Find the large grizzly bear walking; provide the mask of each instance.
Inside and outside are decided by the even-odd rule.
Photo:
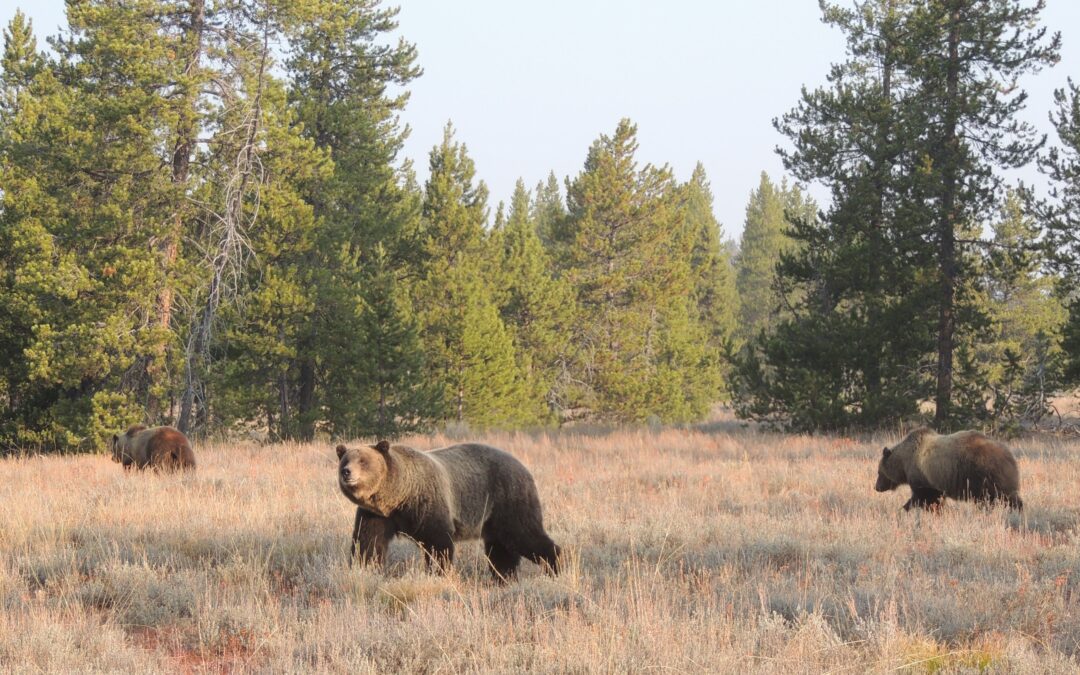
[[[559,548],[544,530],[541,506],[534,480],[527,468],[510,454],[483,444],[462,444],[425,452],[383,441],[374,446],[351,447],[337,446],[339,485],[345,496],[357,505],[350,560],[358,556],[364,561],[382,563],[390,540],[399,532],[417,541],[431,561],[443,568],[453,561],[454,543],[481,537],[496,580],[504,580],[514,575],[522,556],[557,573]]]
[[[112,439],[112,460],[122,464],[125,469],[135,468],[139,469],[152,468],[170,471],[182,469],[193,470],[197,464],[189,441],[183,433],[172,427],[164,426],[151,428],[141,425],[134,425],[122,434],[115,434]]]
[[[885,447],[879,466],[875,491],[882,492],[892,490],[903,484],[911,485],[912,496],[904,506],[905,511],[914,506],[926,509],[938,507],[943,496],[959,500],[973,500],[988,505],[1000,500],[1006,501],[1011,508],[1021,510],[1023,505],[1019,495],[1019,472],[1015,458],[1006,446],[976,431],[964,431],[948,435],[939,435],[925,427],[912,432],[899,444],[892,448]]]

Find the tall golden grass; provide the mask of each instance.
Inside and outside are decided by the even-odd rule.
[[[280,445],[220,444],[196,448],[200,468],[191,476],[125,473],[105,457],[27,457],[0,461],[0,670],[7,672],[526,672],[779,672],[1067,672],[1080,668],[1080,462],[1080,443],[1049,438],[1014,443],[1022,473],[1023,516],[950,502],[940,515],[902,513],[907,491],[878,495],[872,489],[881,444],[890,440],[775,435],[720,427],[711,429],[489,435],[481,439],[511,451],[531,468],[539,485],[549,531],[567,552],[564,574],[552,579],[527,562],[518,581],[502,586],[492,583],[477,543],[460,545],[454,571],[447,577],[429,576],[410,541],[394,542],[388,570],[347,567],[353,508],[337,490],[331,444]],[[447,445],[445,436],[409,439],[418,448]]]

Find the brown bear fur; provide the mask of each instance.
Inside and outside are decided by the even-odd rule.
[[[150,428],[140,425],[134,425],[122,434],[114,435],[112,439],[112,461],[121,462],[125,469],[138,469],[151,468],[169,471],[182,469],[193,470],[196,464],[195,459],[190,443],[185,435],[174,428],[166,426]]]
[[[911,485],[912,496],[904,506],[905,511],[915,506],[927,509],[939,507],[942,497],[960,500],[973,500],[989,506],[1000,499],[1016,510],[1021,510],[1023,505],[1019,495],[1019,472],[1015,458],[1006,446],[975,431],[963,431],[949,435],[939,435],[926,427],[911,432],[901,443],[892,448],[885,447],[879,466],[875,491],[882,492],[892,490],[903,484]]]
[[[358,505],[352,538],[351,560],[359,556],[362,561],[382,563],[391,538],[403,533],[417,542],[431,561],[444,568],[452,562],[455,542],[481,538],[495,577],[501,581],[513,576],[523,556],[557,574],[560,549],[545,532],[537,488],[529,470],[514,457],[500,449],[480,444],[462,444],[424,452],[402,445],[390,445],[385,439],[374,446],[337,447],[339,486],[347,498]]]

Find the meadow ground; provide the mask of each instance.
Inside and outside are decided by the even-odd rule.
[[[125,473],[102,456],[13,458],[0,461],[0,668],[6,672],[525,672],[853,673],[874,672],[1070,672],[1080,668],[1080,440],[1042,438],[1015,442],[1026,509],[1022,516],[950,502],[939,516],[900,512],[908,489],[882,495],[873,492],[877,459],[888,436],[865,440],[774,435],[723,425],[692,430],[494,434],[483,439],[508,450],[532,469],[539,485],[549,531],[567,553],[564,574],[553,580],[526,561],[518,581],[502,587],[491,582],[478,542],[460,545],[455,572],[445,578],[426,574],[410,541],[395,542],[387,572],[347,567],[353,508],[336,488],[334,451],[329,443],[290,445],[220,444],[196,448],[200,467],[192,477]],[[438,435],[408,441],[425,450],[449,442]]]

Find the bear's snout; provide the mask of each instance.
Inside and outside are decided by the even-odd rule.
[[[879,476],[874,487],[875,491],[879,492],[884,492],[889,491],[896,488],[897,486],[889,481],[885,480],[884,477],[879,475]]]
[[[352,474],[351,469],[347,466],[343,466],[340,470],[341,479],[345,482],[350,482]]]

